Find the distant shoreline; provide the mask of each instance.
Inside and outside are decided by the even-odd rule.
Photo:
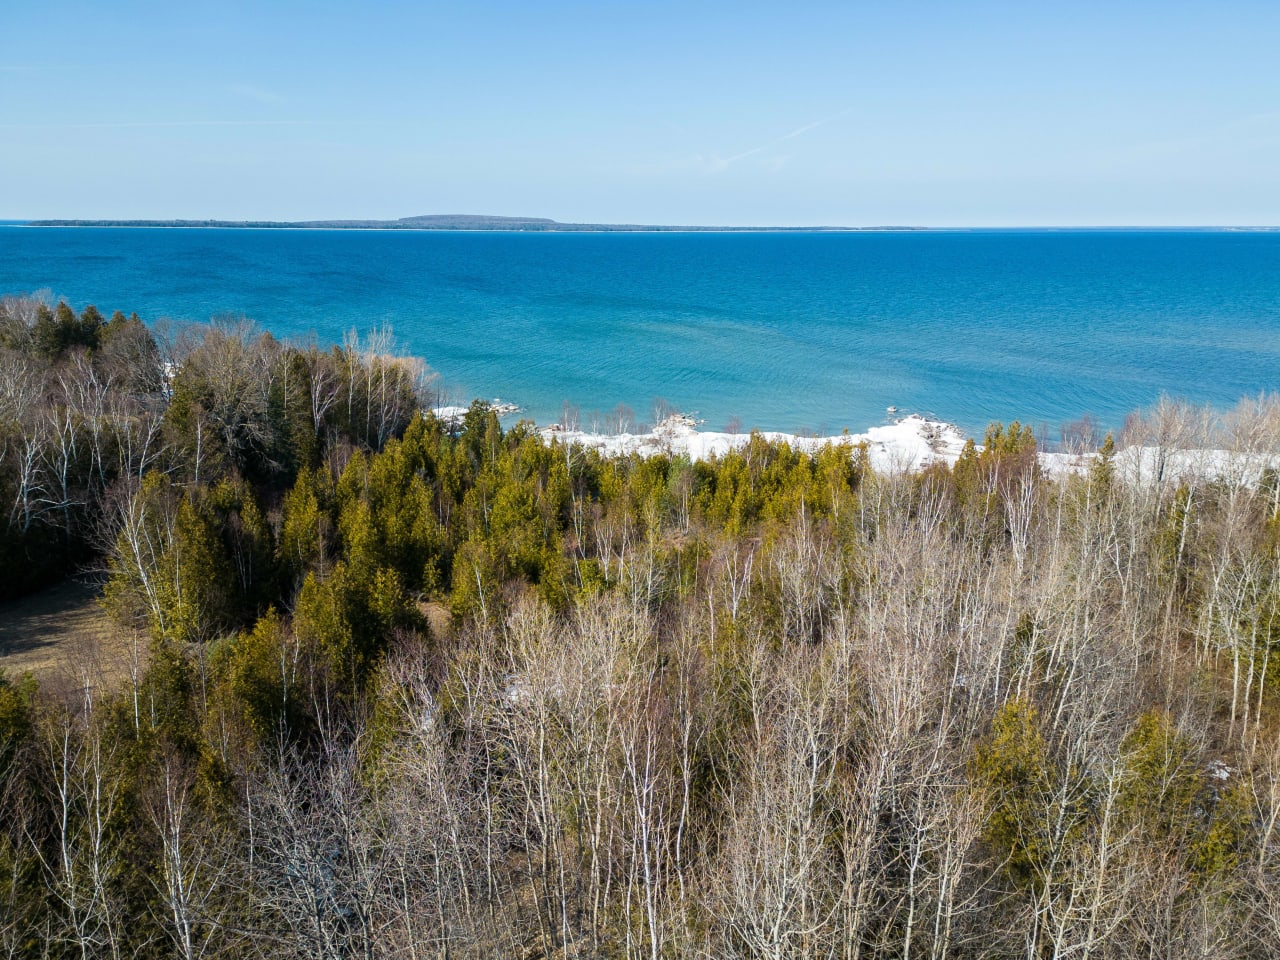
[[[925,228],[906,226],[881,226],[869,228],[822,225],[787,227],[566,223],[548,219],[470,215],[429,215],[391,220],[316,220],[312,221],[147,219],[54,219],[25,221],[22,225],[65,227],[141,227],[231,229],[395,230],[528,232],[533,233],[566,232],[650,233],[661,232],[812,232],[914,231]]]
[[[431,215],[389,220],[320,220],[310,221],[151,219],[68,219],[0,220],[0,226],[102,228],[162,228],[232,230],[238,229],[457,232],[560,233],[904,233],[1009,232],[1045,233],[1060,232],[1218,232],[1269,233],[1280,232],[1280,226],[1202,225],[1164,226],[1125,225],[1121,226],[961,226],[939,227],[903,225],[883,225],[858,227],[826,225],[798,226],[743,226],[579,223],[561,222],[549,219],[466,215]]]

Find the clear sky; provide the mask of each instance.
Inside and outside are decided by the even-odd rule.
[[[763,225],[954,225],[1280,224],[1280,2],[938,2],[824,3],[682,2],[340,3],[0,0],[0,218],[393,218],[428,212],[549,216],[566,221]]]

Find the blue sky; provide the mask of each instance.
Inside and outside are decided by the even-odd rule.
[[[57,217],[329,218],[471,213],[547,216],[566,221],[727,224],[967,225],[1280,224],[1280,4],[1274,2],[944,3],[563,3],[244,3],[0,0],[0,218]]]

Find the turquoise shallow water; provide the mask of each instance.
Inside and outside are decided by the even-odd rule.
[[[47,289],[78,306],[135,310],[146,319],[206,320],[218,314],[245,314],[279,336],[338,341],[346,329],[390,324],[404,349],[428,359],[453,399],[497,396],[515,401],[541,422],[557,419],[566,400],[588,415],[625,403],[648,421],[655,396],[705,419],[713,429],[736,417],[748,428],[837,432],[883,422],[887,406],[931,412],[976,432],[992,419],[1019,419],[1050,428],[1088,413],[1109,426],[1164,392],[1225,406],[1248,394],[1280,388],[1280,233],[1005,231],[834,234],[547,234],[0,227],[0,293]]]

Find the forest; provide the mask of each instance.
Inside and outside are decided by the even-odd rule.
[[[709,463],[668,456],[613,458],[541,438],[526,422],[505,430],[483,402],[449,425],[430,414],[429,371],[379,333],[331,348],[282,343],[243,320],[170,328],[127,315],[11,297],[0,308],[0,600],[75,577],[94,579],[111,620],[137,653],[127,665],[86,664],[73,683],[0,673],[0,955],[11,958],[762,958],[1262,958],[1280,953],[1280,396],[1261,396],[1217,412],[1164,399],[1091,447],[1083,470],[1044,471],[1031,430],[995,424],[953,464],[888,475],[839,446],[811,456],[760,439]],[[1212,469],[1173,470],[1180,450],[1216,449]],[[1132,473],[1123,453],[1144,446],[1159,469]]]

